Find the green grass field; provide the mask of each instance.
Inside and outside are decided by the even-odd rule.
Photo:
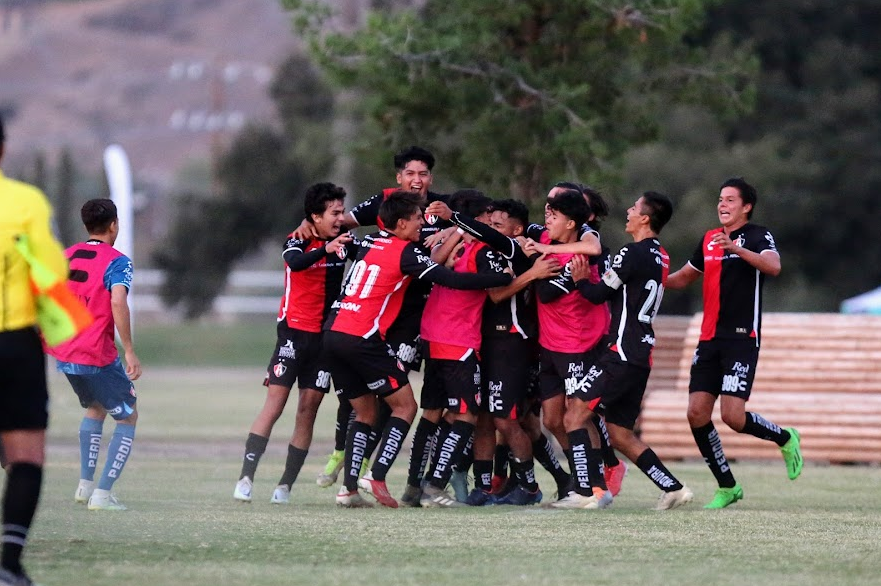
[[[131,510],[121,513],[95,513],[72,501],[79,473],[76,437],[81,411],[66,381],[53,374],[50,444],[44,494],[25,560],[32,576],[45,585],[142,585],[417,584],[421,585],[572,584],[881,584],[881,469],[808,465],[799,481],[788,482],[782,462],[739,463],[734,467],[746,494],[745,500],[723,511],[703,511],[700,506],[712,497],[712,478],[702,463],[671,462],[669,467],[696,491],[697,503],[669,512],[652,511],[657,490],[633,468],[612,508],[604,511],[554,511],[537,508],[494,507],[450,510],[389,509],[345,510],[334,507],[334,489],[321,489],[313,482],[331,448],[335,397],[328,398],[319,415],[315,445],[294,489],[292,506],[269,505],[269,498],[283,467],[286,442],[293,427],[293,404],[280,421],[258,472],[252,504],[236,503],[231,497],[248,428],[262,401],[263,354],[252,368],[202,367],[197,370],[147,365],[138,387],[140,417],[134,453],[114,491]],[[393,469],[388,483],[397,496],[403,491],[407,449]],[[552,488],[550,477],[541,470],[539,481]],[[105,443],[113,428],[105,425]]]

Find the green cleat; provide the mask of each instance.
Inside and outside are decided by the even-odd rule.
[[[743,490],[739,484],[735,484],[735,486],[730,488],[718,488],[712,501],[703,507],[706,509],[722,509],[742,499],[743,497]]]
[[[796,428],[785,428],[790,434],[790,439],[780,449],[786,466],[789,479],[794,480],[800,476],[803,466],[803,460],[800,445],[800,435]]]
[[[336,481],[340,472],[344,466],[345,452],[340,450],[335,450],[330,456],[323,472],[318,475],[316,482],[318,486],[326,488],[332,486]]]

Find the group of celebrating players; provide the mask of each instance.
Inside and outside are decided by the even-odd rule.
[[[749,222],[757,198],[755,189],[740,177],[722,184],[717,209],[721,226],[707,231],[687,265],[670,275],[670,258],[657,238],[674,212],[670,198],[653,191],[644,192],[626,212],[626,231],[634,241],[613,255],[601,243],[598,227],[609,211],[599,192],[576,183],[559,182],[548,193],[543,224],[530,223],[525,205],[512,199],[494,201],[474,188],[445,196],[430,191],[434,156],[420,147],[408,147],[394,157],[398,188],[386,189],[346,213],[344,190],[330,183],[313,184],[305,193],[305,219],[284,243],[285,291],[278,316],[277,343],[266,374],[267,399],[250,430],[234,499],[250,502],[256,468],[295,382],[299,389],[297,416],[284,471],[270,502],[285,505],[308,452],[318,409],[332,382],[339,400],[335,449],[317,483],[331,487],[342,471],[343,480],[335,501],[343,507],[369,507],[359,488],[388,508],[400,506],[387,487],[386,476],[402,448],[418,410],[407,372],[424,367],[420,417],[412,438],[407,482],[400,505],[430,507],[538,504],[543,496],[535,477],[536,459],[557,483],[553,508],[601,509],[610,506],[628,469],[616,450],[638,467],[662,492],[655,508],[672,509],[691,502],[695,496],[634,433],[648,379],[655,340],[652,324],[666,288],[683,288],[703,276],[704,323],[693,363],[687,416],[699,450],[720,485],[707,508],[723,508],[742,498],[710,415],[719,397],[724,422],[734,430],[779,444],[790,479],[797,478],[803,468],[798,435],[746,410],[760,347],[761,303],[763,277],[780,273],[780,258],[770,231]],[[375,225],[379,230],[356,240],[349,229]],[[474,487],[469,493],[461,482],[473,467]],[[566,455],[567,473],[546,430]]]

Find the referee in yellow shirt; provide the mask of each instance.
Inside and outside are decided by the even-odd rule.
[[[42,192],[33,186],[7,178],[0,171],[0,296],[0,442],[5,453],[6,484],[2,504],[2,558],[0,562],[0,586],[27,586],[32,584],[21,564],[21,556],[40,496],[45,444],[45,432],[48,420],[48,398],[44,352],[36,328],[36,307],[30,285],[28,264],[14,247],[16,236],[26,234],[33,254],[57,274],[67,276],[67,264],[62,247],[53,236],[50,226],[51,208]],[[0,116],[0,161],[3,155],[5,142],[3,122]]]

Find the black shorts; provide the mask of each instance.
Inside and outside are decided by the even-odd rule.
[[[426,348],[426,369],[420,401],[421,409],[446,409],[458,413],[464,413],[468,412],[476,414],[482,403],[481,390],[481,367],[476,352],[472,352],[463,360],[433,359],[430,355],[430,349]]]
[[[291,389],[297,381],[299,389],[310,388],[328,394],[330,386],[330,375],[329,368],[324,358],[322,340],[322,333],[308,332],[291,328],[283,320],[277,326],[277,343],[264,380],[263,386],[278,385]]]
[[[483,387],[484,409],[497,418],[508,419],[516,419],[525,407],[531,381],[537,374],[537,355],[535,343],[516,334],[507,334],[494,336],[484,336],[481,360]]]
[[[593,411],[603,413],[606,422],[632,430],[639,416],[651,368],[633,365],[622,360],[613,352],[605,351],[597,364],[591,367],[590,371],[596,374],[570,396],[587,402]]]
[[[367,338],[338,332],[328,331],[324,333],[325,356],[330,366],[336,394],[343,399],[353,399],[371,393],[381,397],[388,396],[408,384],[407,372],[389,345],[377,335]]]
[[[566,353],[556,352],[541,348],[540,355],[539,389],[540,399],[544,401],[563,394],[570,396],[583,387],[589,387],[597,373],[593,366],[597,353],[596,349],[577,353]]]
[[[694,354],[690,375],[689,392],[705,391],[717,396],[721,395],[734,396],[748,401],[755,375],[759,352],[755,339],[745,339],[716,339],[699,342]]]
[[[0,431],[29,430],[46,430],[48,422],[48,396],[45,357],[39,336],[33,327],[24,329],[0,332]]]
[[[395,352],[397,357],[408,371],[420,371],[423,355],[420,336],[421,318],[420,314],[409,313],[400,315],[389,328],[385,337],[387,342]]]

